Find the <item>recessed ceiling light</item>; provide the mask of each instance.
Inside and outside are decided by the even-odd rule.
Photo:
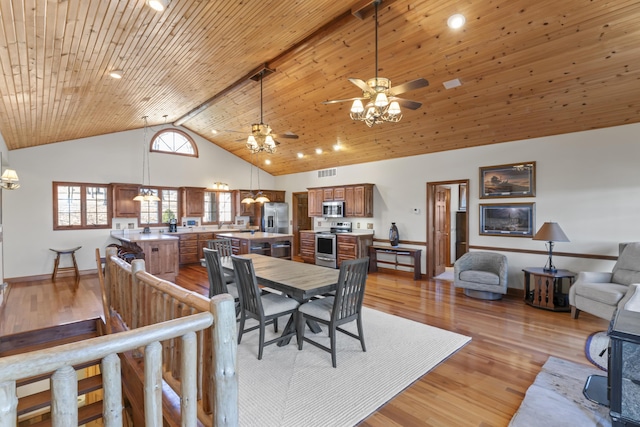
[[[341,148],[340,144],[334,144],[333,147],[334,151],[339,151]]]
[[[215,134],[219,133],[218,132],[216,129],[212,129],[212,133]]]
[[[170,2],[170,0],[147,0],[147,5],[151,7],[153,9],[161,12],[165,10],[168,6]]]
[[[266,159],[265,162],[266,165],[270,165],[271,164],[271,160],[270,159]]]
[[[452,29],[458,29],[462,27],[465,23],[466,22],[466,18],[461,14],[455,14],[451,16],[450,16],[447,21],[447,25]]]
[[[302,153],[297,153],[297,157],[299,158],[303,158],[304,156],[304,154]]]
[[[118,79],[122,78],[123,74],[123,71],[121,70],[114,70],[109,73],[109,75],[113,78]]]
[[[316,148],[315,152],[317,153],[315,154],[322,154],[323,150],[320,148]]]

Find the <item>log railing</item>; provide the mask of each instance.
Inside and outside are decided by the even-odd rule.
[[[130,330],[202,312],[211,312],[216,320],[208,333],[199,333],[197,337],[197,352],[198,418],[206,425],[211,424],[211,414],[213,414],[213,426],[237,425],[238,393],[236,371],[236,356],[237,350],[235,308],[231,295],[225,301],[232,304],[215,305],[216,297],[211,299],[187,290],[168,281],[162,280],[146,272],[143,259],[133,260],[131,265],[119,258],[114,248],[106,248],[105,288],[107,295],[107,304],[111,309]],[[162,342],[163,376],[168,385],[179,395],[181,385],[182,369],[179,356],[183,351],[180,341],[173,339]]]
[[[175,338],[180,339],[182,350],[181,414],[183,426],[195,426],[197,421],[197,391],[196,370],[197,364],[196,333],[210,327],[215,321],[211,313],[205,312],[121,333],[99,337],[37,351],[0,358],[0,427],[16,426],[18,400],[16,389],[16,381],[35,376],[53,373],[51,381],[52,399],[52,426],[65,427],[78,424],[77,391],[77,376],[72,366],[100,359],[103,381],[103,420],[106,427],[123,425],[120,358],[118,354],[144,346],[145,386],[145,426],[162,426],[162,386],[161,341]],[[233,313],[233,298],[224,296],[213,304],[222,305],[229,304]]]
[[[22,379],[52,372],[52,420],[54,426],[78,425],[76,374],[72,366],[94,360],[100,360],[103,373],[103,414],[105,426],[122,426],[121,359],[118,355],[125,353],[144,354],[144,425],[149,426],[162,426],[162,407],[163,379],[180,398],[182,426],[194,426],[198,421],[207,426],[238,426],[238,389],[236,371],[236,357],[237,353],[235,307],[233,298],[229,295],[216,296],[210,299],[186,290],[170,282],[159,279],[145,272],[144,260],[134,260],[131,265],[117,257],[116,248],[107,248],[104,288],[112,322],[120,321],[124,331],[82,341],[0,359],[0,427],[15,426],[17,405],[16,382]]]

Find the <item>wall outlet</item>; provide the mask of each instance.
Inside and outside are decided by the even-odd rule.
[[[413,211],[414,214],[420,214],[420,208],[414,208]]]
[[[360,228],[360,224],[358,221],[357,226],[358,230]]]
[[[373,223],[367,223],[367,229],[373,229]]]
[[[114,224],[116,225],[116,229],[119,229],[117,230],[121,229],[121,224],[119,223]]]
[[[322,226],[322,222],[320,221],[318,221],[317,226],[320,227]]]

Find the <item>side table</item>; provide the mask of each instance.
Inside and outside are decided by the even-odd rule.
[[[553,311],[570,311],[570,306],[568,300],[568,288],[574,281],[576,273],[566,270],[559,269],[554,272],[545,271],[543,268],[530,267],[524,269],[524,299],[526,303],[532,306]],[[568,287],[564,288],[565,281],[568,281]]]

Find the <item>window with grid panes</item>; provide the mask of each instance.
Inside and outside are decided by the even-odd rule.
[[[99,184],[71,183],[53,182],[54,217],[53,226],[54,230],[73,229],[81,229],[110,228],[111,214],[109,191],[108,185]]]
[[[140,201],[140,224],[145,226],[156,225],[162,225],[167,224],[171,218],[177,218],[178,214],[178,189],[162,188],[147,188],[151,194],[158,196],[161,200],[159,201]]]
[[[233,214],[232,209],[232,198],[230,192],[214,191],[205,191],[204,201],[205,213],[203,220],[203,224],[217,224],[225,222],[231,222]]]

